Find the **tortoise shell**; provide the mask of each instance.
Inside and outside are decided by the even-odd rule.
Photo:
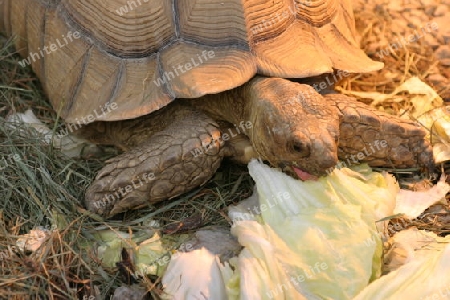
[[[300,78],[313,76],[339,69],[351,72],[367,72],[381,68],[382,64],[371,60],[359,49],[354,36],[354,20],[350,0],[103,0],[7,0],[0,3],[0,30],[16,37],[16,48],[27,61],[41,80],[53,106],[67,122],[75,122],[87,115],[94,115],[95,120],[118,120],[135,118],[159,109],[177,98],[193,98],[234,88],[246,82],[256,74],[274,77]],[[96,113],[114,103],[117,108],[106,113]]]

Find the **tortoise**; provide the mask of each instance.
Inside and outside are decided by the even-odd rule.
[[[297,178],[306,179],[325,175],[337,165],[338,159],[352,163],[367,162],[372,166],[409,167],[413,166],[430,167],[434,165],[430,145],[425,139],[425,131],[415,123],[386,114],[346,96],[333,93],[319,93],[318,88],[301,82],[301,78],[315,78],[328,73],[334,81],[346,74],[379,70],[384,64],[372,60],[359,48],[355,40],[354,18],[349,0],[192,0],[186,1],[164,0],[69,0],[5,0],[0,5],[0,30],[10,36],[17,36],[15,47],[24,58],[22,65],[29,64],[40,79],[54,109],[60,113],[68,127],[79,124],[76,133],[100,144],[114,144],[124,152],[106,163],[84,195],[87,209],[107,217],[128,210],[175,197],[207,182],[213,175],[225,156],[244,163],[253,157],[259,158]]]

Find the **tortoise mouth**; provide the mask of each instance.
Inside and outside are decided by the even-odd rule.
[[[318,181],[319,177],[315,175],[313,175],[296,167],[292,167],[292,168],[299,179],[303,181],[312,180],[316,181],[317,179]]]
[[[311,170],[307,171],[300,166],[295,162],[289,162],[291,163],[283,162],[278,164],[282,171],[288,175],[295,179],[298,179],[304,181],[312,180],[314,181],[318,180],[321,176],[324,176],[328,174],[327,170],[329,169],[320,171],[321,170]],[[332,171],[333,167],[328,170]]]

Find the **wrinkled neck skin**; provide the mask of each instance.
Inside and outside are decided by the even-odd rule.
[[[203,111],[215,120],[224,121],[230,123],[229,129],[226,131],[232,135],[235,133],[242,133],[248,136],[251,141],[256,134],[254,131],[261,106],[260,103],[260,98],[256,97],[252,94],[256,84],[263,78],[258,76],[241,86],[233,89],[216,94],[209,94],[197,99],[182,99],[187,101],[194,107]]]
[[[251,103],[250,99],[246,98],[244,92],[246,85],[240,87],[217,94],[206,95],[197,99],[184,99],[181,101],[187,101],[194,107],[203,111],[216,120],[221,120],[239,126],[240,122],[252,121],[250,111]]]

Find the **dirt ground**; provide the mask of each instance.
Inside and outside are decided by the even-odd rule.
[[[349,81],[352,89],[368,91],[390,92],[411,76],[417,76],[435,89],[444,100],[450,101],[450,0],[397,0],[393,1],[379,0],[353,0],[356,22],[357,37],[362,48],[372,58],[385,63],[384,69],[380,71],[358,77],[358,82]]]

